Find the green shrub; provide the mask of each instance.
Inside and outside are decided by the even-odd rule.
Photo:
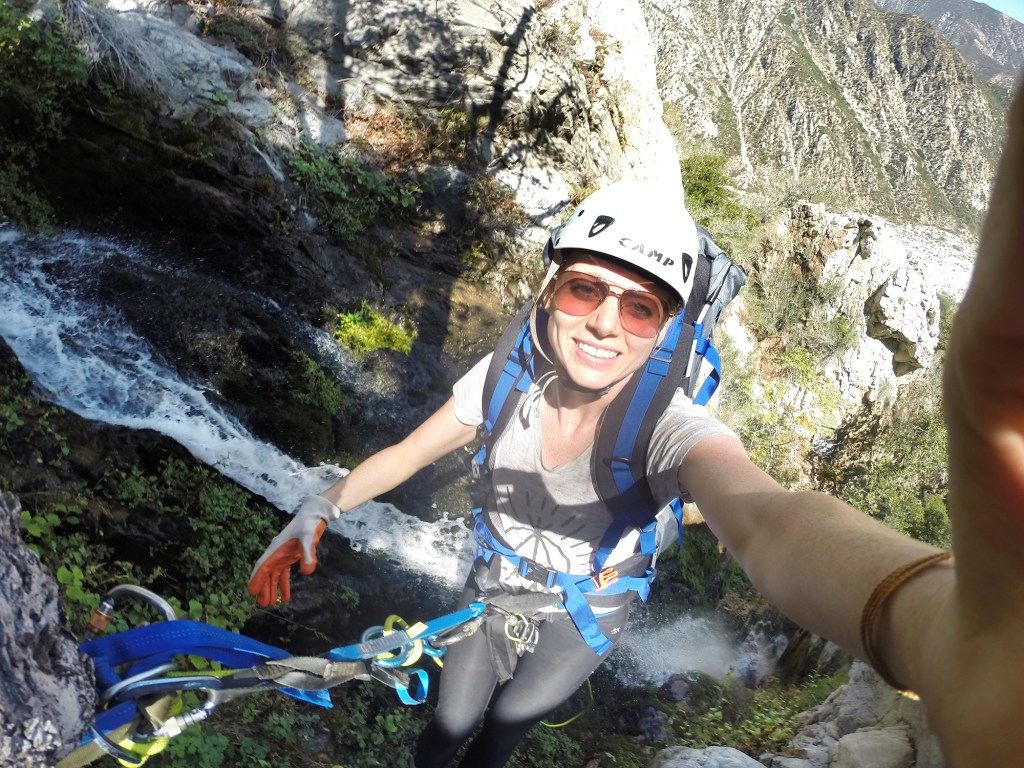
[[[728,159],[722,154],[694,153],[681,160],[681,172],[686,198],[686,206],[696,222],[707,229],[716,243],[744,268],[748,268],[751,262],[756,233],[761,225],[760,217],[752,210],[742,204],[738,195],[731,187],[732,181],[724,170]]]
[[[41,157],[53,143],[62,138],[69,121],[69,109],[79,90],[85,85],[88,72],[87,62],[59,25],[48,21],[30,19],[27,14],[33,4],[17,0],[0,3],[0,114],[3,118],[0,122],[0,215],[25,228],[44,229],[50,226],[52,213],[48,204],[33,186],[33,171]]]
[[[22,514],[22,531],[27,544],[56,575],[61,587],[61,598],[73,632],[83,632],[90,614],[106,591],[117,584],[130,583],[151,588],[166,598],[179,615],[237,631],[249,617],[252,607],[238,596],[243,595],[251,566],[275,532],[278,522],[250,508],[248,493],[205,466],[171,459],[163,461],[157,474],[149,475],[136,468],[127,472],[119,470],[94,489],[84,488],[33,498]],[[124,562],[110,546],[96,539],[92,529],[96,521],[86,519],[86,508],[102,509],[113,506],[143,515],[156,509],[161,519],[172,519],[194,532],[182,541],[161,542],[167,550],[151,549],[151,556],[136,563]],[[128,601],[118,605],[112,630],[119,631],[153,619],[152,611],[143,604]]]
[[[691,525],[686,528],[682,547],[662,554],[665,564],[670,563],[674,553],[678,581],[687,587],[690,605],[716,606],[727,592],[746,593],[750,583],[736,561],[726,552],[722,551],[716,538],[705,525]],[[664,567],[659,560],[659,570]]]
[[[314,765],[331,765],[313,760],[304,747],[311,739],[325,734],[317,710],[308,704],[272,692],[266,691],[223,705],[205,722],[187,729],[171,741],[166,750],[153,757],[148,763],[156,768],[214,768],[236,766],[259,768],[287,768]]]
[[[363,299],[359,309],[352,312],[338,313],[335,339],[341,344],[358,352],[368,352],[382,348],[391,349],[407,355],[411,352],[416,333],[389,320],[368,305],[367,301]]]
[[[528,733],[509,762],[510,768],[569,768],[575,766],[582,766],[582,750],[580,745],[567,733],[559,729],[553,729],[541,726],[535,726]]]
[[[703,713],[694,716],[680,717],[676,723],[685,744],[698,748],[726,745],[753,757],[784,748],[793,738],[801,724],[798,715],[820,703],[833,691],[845,682],[845,674],[826,677],[818,676],[794,688],[767,687],[756,690],[750,698],[745,691],[723,685],[719,703]]]
[[[344,240],[353,240],[387,212],[412,208],[419,189],[415,183],[400,183],[373,169],[359,153],[353,150],[344,153],[326,152],[307,142],[291,157],[291,176],[308,198],[314,211],[325,220],[332,233]]]
[[[323,369],[315,360],[299,350],[296,355],[303,368],[303,387],[294,394],[295,400],[302,404],[320,408],[332,414],[336,413],[346,404],[346,398],[340,385],[326,373]]]
[[[829,456],[817,462],[815,469],[817,481],[824,490],[837,494],[852,505],[911,537],[945,548],[951,545],[951,529],[946,503],[948,490],[947,433],[941,405],[941,366],[937,366],[905,388],[889,412],[882,416],[867,414],[845,426],[836,437],[836,446]]]
[[[842,355],[857,343],[857,334],[852,321],[840,310],[844,287],[841,278],[823,279],[811,272],[802,273],[789,262],[773,262],[766,266],[752,271],[746,297],[747,316],[751,330],[761,341],[771,341],[785,349],[804,349],[823,362]]]

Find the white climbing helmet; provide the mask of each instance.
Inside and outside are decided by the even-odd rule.
[[[545,249],[545,259],[560,264],[563,251],[576,249],[588,251],[619,261],[636,270],[655,277],[675,292],[683,304],[689,299],[699,245],[695,223],[685,207],[682,188],[656,182],[623,181],[612,184],[589,195],[563,224],[552,231]]]

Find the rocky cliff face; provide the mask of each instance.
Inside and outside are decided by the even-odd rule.
[[[77,644],[65,627],[66,618],[59,605],[57,581],[24,545],[19,535],[22,508],[16,497],[4,491],[0,496],[0,578],[4,598],[0,603],[0,721],[0,766],[49,766],[72,750],[88,724],[86,713],[90,713],[95,701],[91,663],[77,651]]]
[[[971,0],[876,0],[878,5],[892,12],[916,15],[931,23],[955,46],[981,77],[1004,92],[1009,92],[1019,78],[1024,61],[1024,24],[982,3]]]
[[[652,35],[659,41],[659,82],[663,99],[675,109],[686,133],[701,137],[718,151],[740,158],[743,182],[753,185],[780,173],[793,180],[814,177],[855,208],[911,220],[936,222],[951,227],[975,221],[984,207],[1002,134],[1002,115],[987,98],[962,56],[935,29],[918,18],[885,13],[866,0],[735,3],[695,0],[686,3],[644,0]]]

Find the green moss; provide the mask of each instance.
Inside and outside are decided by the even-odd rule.
[[[406,328],[402,325],[388,319],[370,307],[365,299],[357,310],[338,314],[335,337],[339,343],[357,352],[365,353],[380,349],[390,349],[405,354],[409,354],[416,336],[415,332]]]

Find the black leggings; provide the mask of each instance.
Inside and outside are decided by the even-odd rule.
[[[504,765],[528,730],[574,693],[610,653],[599,656],[585,643],[568,614],[558,614],[554,619],[541,622],[536,650],[520,658],[513,678],[499,687],[491,666],[485,633],[481,631],[448,649],[439,683],[439,699],[433,721],[425,728],[418,741],[413,766],[417,768],[442,768],[449,763],[483,718],[483,728],[467,750],[458,768],[497,768]],[[628,617],[628,605],[597,620],[606,637],[617,643]],[[476,596],[468,590],[463,596],[463,606]]]

